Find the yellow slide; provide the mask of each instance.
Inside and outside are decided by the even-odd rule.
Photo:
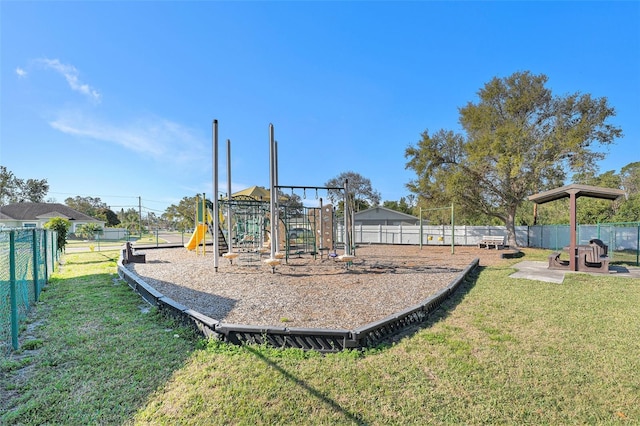
[[[206,224],[198,224],[192,236],[189,241],[185,244],[185,248],[189,250],[194,250],[203,239],[205,237],[208,227]]]

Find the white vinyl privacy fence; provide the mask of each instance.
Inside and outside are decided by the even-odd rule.
[[[578,244],[588,244],[590,240],[596,238],[602,240],[613,251],[637,252],[640,245],[640,222],[636,223],[585,225],[579,225],[577,230]],[[451,245],[452,241],[454,245],[476,245],[485,236],[507,236],[506,227],[502,226],[458,226],[452,227],[448,225],[441,226],[422,225],[422,245]],[[356,225],[354,232],[354,244],[402,244],[417,245],[421,244],[420,235],[420,225]],[[540,225],[536,226],[516,226],[516,238],[519,247],[534,247],[558,250],[569,245],[569,238],[570,234],[569,225]],[[337,238],[338,242],[344,242],[342,225],[338,225]]]
[[[485,236],[507,236],[506,228],[502,226],[458,226],[452,227],[448,225],[440,226],[422,225],[422,243],[420,239],[420,225],[356,225],[354,232],[354,244],[368,244],[375,243],[384,244],[435,245],[451,245],[452,241],[454,245],[476,245]],[[519,246],[527,246],[527,227],[517,227],[516,232]],[[338,241],[343,243],[343,226],[338,224]]]

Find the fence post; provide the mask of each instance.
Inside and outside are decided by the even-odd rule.
[[[636,254],[636,266],[640,265],[640,224],[639,222],[637,229],[637,235]]]
[[[14,350],[18,350],[18,320],[19,318],[18,313],[17,300],[16,277],[15,241],[15,231],[13,229],[10,233],[9,258],[10,270],[10,306],[11,326],[12,346]]]
[[[48,252],[49,252],[47,239],[48,231],[44,230],[43,233],[44,261],[45,265],[44,272],[45,276],[44,277],[44,283],[48,282],[49,274],[48,267],[49,269],[49,264],[48,259],[49,261]]]
[[[454,209],[454,205],[452,202],[451,207],[451,254],[455,254],[455,227],[454,223],[455,223]]]
[[[420,211],[419,228],[420,235],[419,238],[419,245],[420,249],[422,249],[423,243],[423,230],[422,211],[422,207],[420,207],[419,213]]]
[[[34,302],[37,302],[39,299],[39,294],[40,290],[39,285],[39,261],[38,256],[39,252],[38,237],[38,230],[33,228],[32,233],[32,242],[33,264],[33,273],[34,295]]]

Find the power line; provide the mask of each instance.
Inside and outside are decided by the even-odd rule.
[[[136,199],[139,197],[135,196],[112,195],[103,195],[99,194],[89,195],[80,195],[76,193],[73,193],[55,192],[50,191],[46,193],[48,194],[59,195],[74,195],[83,198],[99,198],[103,197],[116,198],[132,198]]]

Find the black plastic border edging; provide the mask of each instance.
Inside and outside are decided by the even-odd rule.
[[[356,329],[351,333],[353,334],[354,346],[358,348],[369,347],[402,330],[408,327],[425,321],[430,313],[436,310],[448,297],[454,293],[467,277],[479,264],[479,259],[476,258],[446,287],[418,304],[415,305],[385,318]]]
[[[346,349],[359,349],[370,347],[410,326],[424,322],[430,313],[436,310],[450,295],[454,293],[471,272],[479,265],[479,259],[474,259],[449,285],[420,303],[380,320],[352,330],[311,328],[296,328],[244,325],[223,323],[191,309],[160,293],[123,265],[121,256],[118,261],[118,275],[147,302],[165,313],[192,325],[204,336],[219,338],[234,344],[257,343],[283,348],[297,348],[305,350],[314,350],[325,353],[336,352]]]

